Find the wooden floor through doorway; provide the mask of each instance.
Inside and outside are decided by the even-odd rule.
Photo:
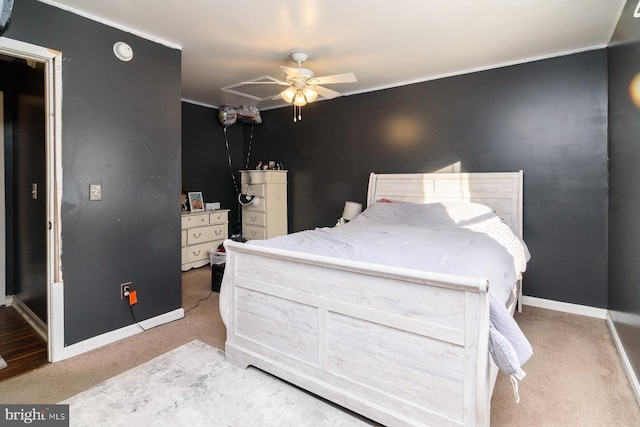
[[[0,354],[7,364],[6,368],[0,370],[0,381],[31,371],[47,363],[48,363],[47,350],[47,343],[19,313],[12,306],[0,307]]]

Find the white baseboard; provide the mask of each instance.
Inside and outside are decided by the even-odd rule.
[[[45,341],[48,341],[48,329],[46,323],[41,319],[22,301],[14,295],[11,304],[14,308],[31,326]]]
[[[609,310],[581,305],[550,300],[535,297],[523,296],[523,304],[526,305],[590,317],[600,319],[606,320],[609,329],[616,348],[637,401],[640,406],[640,383],[635,373],[617,332],[615,325],[609,314]]]
[[[145,330],[180,319],[184,317],[184,309],[180,308],[164,314],[142,321],[137,324],[130,325],[117,330],[111,331],[98,336],[93,337],[75,344],[65,347],[63,353],[61,360],[76,356],[86,352],[137,334],[143,331],[142,326]]]
[[[558,311],[606,320],[608,311],[605,309],[582,305],[556,301],[540,298],[528,296],[523,296],[523,304],[530,306]]]
[[[615,327],[615,325],[608,312],[606,319],[615,345],[630,383],[630,385],[635,395],[638,404],[640,405],[640,384],[629,359]]]

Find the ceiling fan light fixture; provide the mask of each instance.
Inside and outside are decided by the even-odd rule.
[[[293,87],[290,86],[283,90],[280,95],[287,103],[292,103],[294,100],[294,96],[295,98],[297,90]]]
[[[301,50],[296,49],[290,53],[290,57],[296,63],[297,68],[285,66],[279,66],[285,75],[284,81],[266,77],[260,81],[256,80],[248,82],[244,82],[241,84],[259,84],[282,85],[287,86],[286,89],[282,90],[276,95],[270,98],[271,100],[282,99],[289,104],[293,104],[294,116],[294,122],[301,120],[301,108],[308,103],[313,103],[321,94],[324,99],[332,99],[340,95],[338,91],[324,87],[324,85],[331,85],[339,83],[347,83],[358,81],[353,73],[348,73],[329,75],[318,77],[315,76],[312,70],[302,67],[302,65],[308,58],[308,54]]]
[[[310,86],[306,86],[302,91],[307,102],[312,102],[316,100],[318,96],[318,92],[312,87]]]
[[[307,104],[307,100],[302,90],[297,90],[295,97],[293,101],[293,104],[300,107],[305,105]]]

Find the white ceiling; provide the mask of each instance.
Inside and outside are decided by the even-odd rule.
[[[310,57],[303,67],[312,69],[316,76],[354,72],[359,82],[326,86],[346,95],[365,92],[479,70],[604,47],[609,41],[626,0],[244,0],[229,1],[215,0],[40,0],[182,50],[182,97],[186,100],[210,106],[256,105],[255,101],[223,92],[221,88],[267,76],[284,80],[280,65],[295,66],[288,56],[294,48],[304,48]],[[257,108],[264,109],[282,105],[283,101],[260,101]],[[265,93],[275,95],[282,87],[264,86]]]

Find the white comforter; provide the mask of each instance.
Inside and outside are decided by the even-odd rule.
[[[370,206],[354,220],[338,228],[318,228],[260,241],[249,241],[253,244],[341,258],[470,277],[488,278],[491,313],[490,344],[493,357],[500,369],[509,374],[523,375],[520,368],[532,354],[531,347],[507,311],[505,305],[520,273],[525,271],[530,255],[524,242],[487,206],[473,203],[451,202],[447,203],[414,204],[410,203],[376,203]]]

